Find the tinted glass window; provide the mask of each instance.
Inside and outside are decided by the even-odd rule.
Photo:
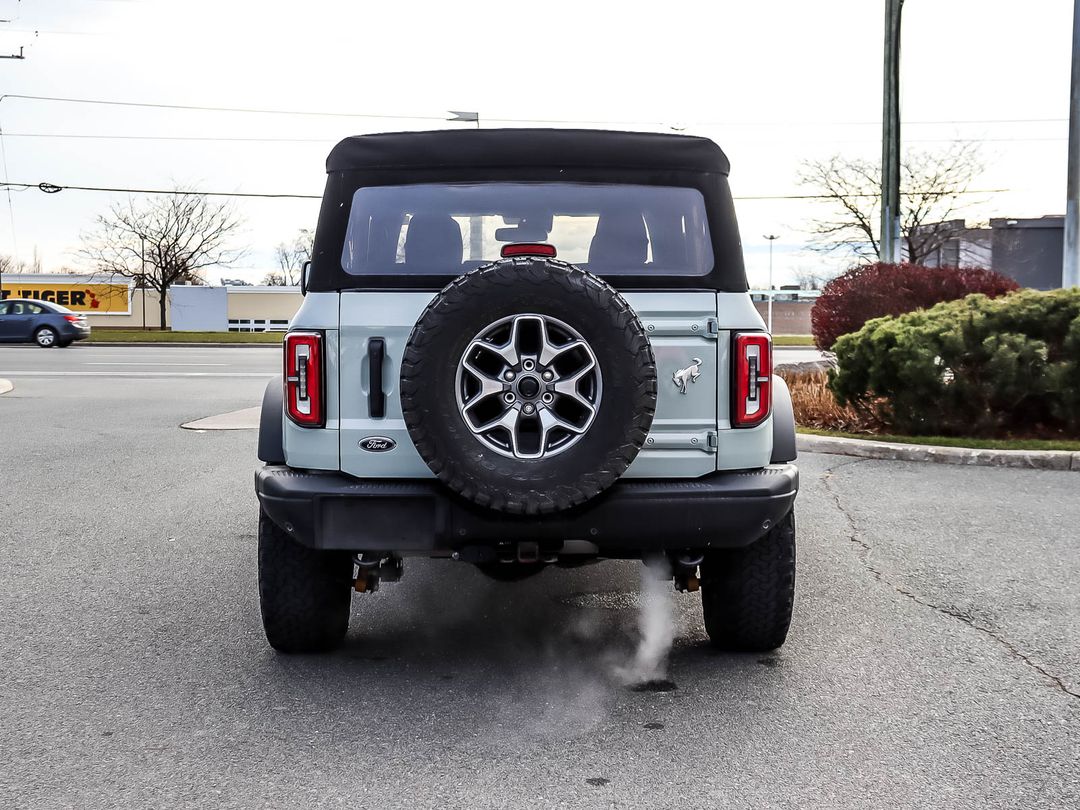
[[[13,302],[9,302],[10,308],[10,314],[16,315],[31,314],[40,314],[45,312],[44,308],[37,304],[29,302],[22,302],[17,301]]]
[[[703,276],[712,269],[713,257],[703,198],[697,189],[621,184],[527,183],[462,183],[458,184],[424,184],[360,188],[353,195],[341,266],[350,274],[456,274],[499,258],[504,244],[542,241],[556,246],[558,257],[602,275],[643,274]]]
[[[0,301],[0,315],[4,315],[8,313],[9,303]]]

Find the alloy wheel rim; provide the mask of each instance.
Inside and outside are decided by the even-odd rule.
[[[455,385],[458,410],[471,433],[484,445],[504,457],[533,460],[551,457],[576,445],[593,425],[602,397],[602,372],[593,350],[576,330],[554,317],[532,313],[524,313],[503,318],[485,327],[471,340],[458,363]]]

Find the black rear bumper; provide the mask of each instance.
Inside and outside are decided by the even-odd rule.
[[[699,479],[679,480],[624,479],[582,507],[552,515],[525,517],[488,511],[458,499],[435,480],[358,479],[339,473],[297,470],[281,465],[268,465],[256,472],[256,490],[263,509],[276,524],[304,545],[317,548],[421,554],[499,546],[508,542],[536,541],[540,543],[571,540],[588,541],[606,556],[637,556],[637,552],[748,546],[791,509],[798,490],[798,469],[792,464],[778,464],[755,470],[720,472]]]

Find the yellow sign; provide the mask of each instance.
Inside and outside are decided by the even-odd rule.
[[[57,304],[77,312],[84,312],[88,314],[130,314],[129,287],[125,284],[83,284],[34,282],[30,283],[18,282],[12,283],[4,282],[0,292],[0,298],[26,298],[40,300]]]

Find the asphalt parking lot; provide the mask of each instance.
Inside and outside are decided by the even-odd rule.
[[[16,384],[0,403],[0,807],[811,807],[1075,807],[1080,805],[1080,480],[1075,473],[944,466],[808,455],[800,459],[804,485],[797,504],[800,564],[794,625],[786,647],[771,655],[718,655],[706,646],[697,597],[677,594],[671,693],[636,693],[619,687],[611,672],[630,656],[636,619],[637,565],[616,562],[572,571],[549,571],[520,585],[495,584],[462,563],[409,561],[403,581],[354,600],[352,627],[345,649],[328,656],[282,658],[265,645],[259,619],[255,565],[254,431],[198,432],[177,429],[183,422],[255,405],[278,360],[274,349],[75,347],[71,351],[0,348],[0,374]]]

